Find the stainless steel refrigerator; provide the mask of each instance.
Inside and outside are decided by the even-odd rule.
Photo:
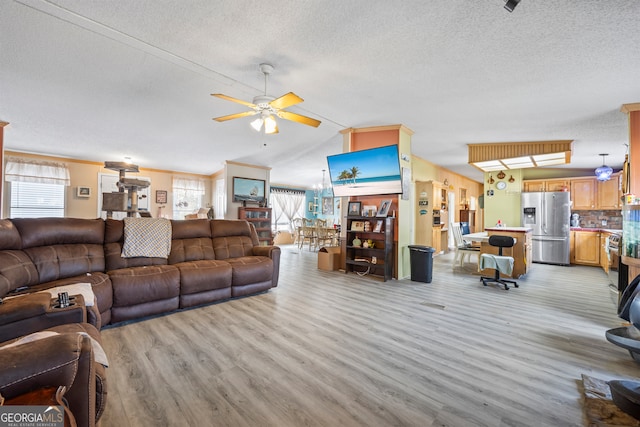
[[[566,265],[570,264],[570,192],[522,192],[522,222],[523,226],[532,228],[532,262]]]

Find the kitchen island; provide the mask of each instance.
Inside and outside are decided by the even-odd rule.
[[[503,248],[503,256],[510,256],[514,258],[514,266],[511,278],[518,278],[530,271],[532,263],[532,228],[528,227],[492,227],[485,229],[489,238],[491,235],[500,235],[514,237],[516,240],[514,247],[510,248]],[[498,254],[499,248],[489,245],[488,241],[482,241],[481,246],[480,253]],[[482,276],[493,276],[495,273],[495,269],[482,269]]]

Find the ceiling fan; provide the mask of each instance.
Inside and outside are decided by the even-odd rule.
[[[284,119],[315,127],[319,126],[321,122],[312,118],[283,110],[286,108],[302,102],[304,100],[292,92],[290,92],[278,98],[267,95],[267,80],[274,68],[271,64],[264,63],[259,66],[260,71],[264,74],[265,84],[265,88],[264,95],[259,95],[254,98],[252,103],[248,102],[222,94],[211,94],[213,96],[241,104],[251,108],[252,110],[234,114],[219,117],[212,119],[220,122],[248,116],[259,115],[257,119],[251,122],[251,126],[257,131],[261,130],[263,126],[266,134],[278,133],[277,123],[274,116]]]

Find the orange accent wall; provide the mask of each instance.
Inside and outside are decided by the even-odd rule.
[[[399,141],[399,130],[384,130],[386,131],[362,132],[357,132],[352,134],[351,138],[351,151],[355,151],[391,145],[398,145]]]
[[[385,130],[366,132],[354,132],[351,136],[351,151],[357,151],[391,145],[398,145],[400,132],[399,129],[393,129],[391,130]],[[363,205],[374,205],[379,207],[383,200],[392,200],[392,204],[389,210],[389,215],[398,210],[398,195],[386,195],[384,196],[359,196],[351,200],[361,200]]]

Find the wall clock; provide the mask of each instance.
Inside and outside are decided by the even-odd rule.
[[[496,188],[499,190],[503,190],[505,189],[507,185],[506,182],[502,181],[498,181],[496,184]]]

